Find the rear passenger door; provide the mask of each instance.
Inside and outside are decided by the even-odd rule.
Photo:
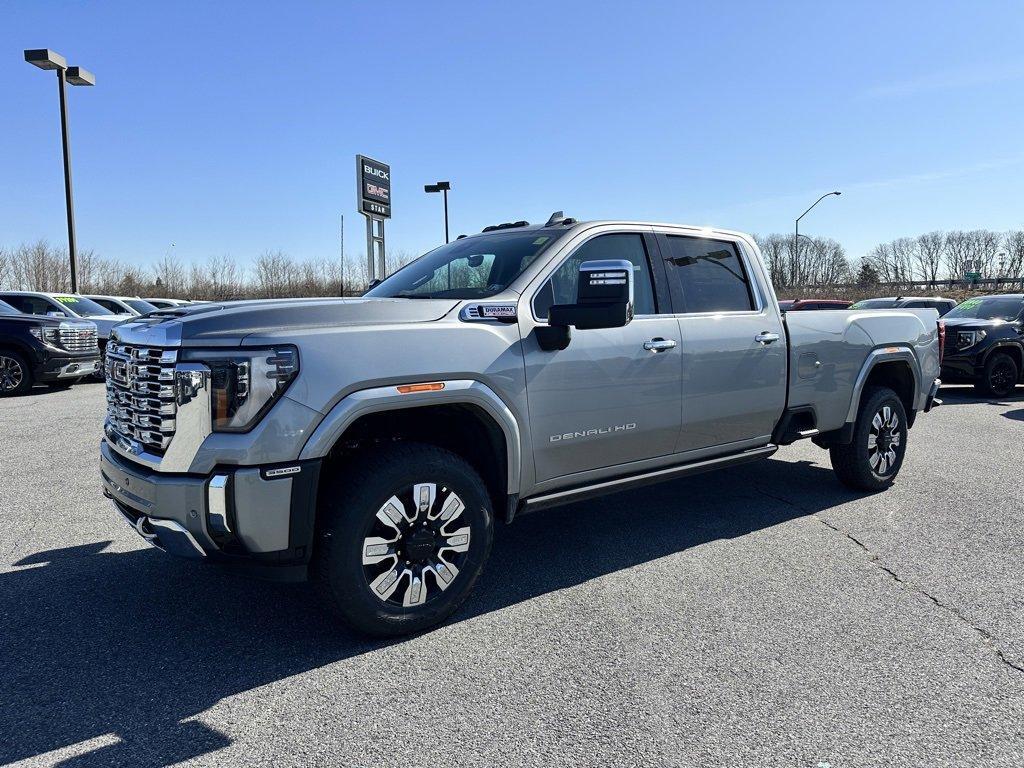
[[[720,453],[747,448],[746,443],[767,443],[786,403],[787,343],[781,318],[768,294],[763,274],[753,272],[759,266],[742,240],[725,235],[702,237],[666,231],[658,233],[658,242],[667,268],[668,282],[679,325],[682,360],[682,407],[681,428],[676,450],[682,452]]]

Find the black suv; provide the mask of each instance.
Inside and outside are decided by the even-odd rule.
[[[1024,294],[1007,294],[968,299],[941,318],[946,328],[941,377],[944,383],[973,383],[979,392],[989,396],[1004,397],[1010,394],[1021,380],[1021,374],[1024,369]]]
[[[87,321],[60,319],[24,314],[0,300],[0,397],[25,393],[38,381],[57,387],[70,385],[99,370],[100,360],[95,324]]]

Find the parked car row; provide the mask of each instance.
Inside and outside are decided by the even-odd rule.
[[[894,297],[875,298],[862,300],[854,303],[845,300],[825,299],[797,299],[779,300],[779,306],[782,311],[833,310],[846,309],[924,309],[935,308],[941,317],[957,305],[955,300],[942,297],[910,297],[898,296]]]
[[[788,312],[806,310],[844,309],[867,310],[903,309],[935,309],[942,320],[945,335],[941,378],[946,383],[973,384],[981,394],[991,397],[1004,397],[1010,394],[1018,384],[1024,383],[1024,294],[1006,294],[971,298],[959,304],[955,300],[943,297],[885,297],[865,299],[852,304],[841,300],[800,299],[779,301],[780,308]]]
[[[87,295],[22,291],[2,291],[0,295],[0,397],[25,393],[37,382],[55,386],[68,386],[90,376],[103,380],[103,354],[112,328],[120,323],[157,310],[192,303],[185,300],[164,298],[143,299],[136,297]]]

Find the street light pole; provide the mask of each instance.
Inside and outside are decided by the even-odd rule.
[[[429,184],[424,186],[424,191],[430,193],[443,192],[444,204],[445,240],[447,244],[449,240],[448,198],[447,194],[451,187],[450,181],[440,181],[434,184]]]
[[[794,248],[795,259],[794,261],[797,271],[799,271],[800,263],[799,224],[800,220],[818,204],[827,197],[832,196],[837,196],[841,195],[841,191],[832,191],[821,196],[798,217],[796,218],[795,223]],[[794,284],[800,275],[792,275]]]
[[[73,200],[70,144],[67,111],[66,84],[90,86],[95,85],[95,78],[91,73],[80,67],[67,67],[64,57],[47,49],[24,50],[25,61],[45,70],[55,70],[58,82],[64,174],[70,269],[71,293],[78,293],[77,268],[77,250]]]
[[[60,109],[66,205],[70,265],[71,293],[78,293],[77,276],[77,250],[73,200],[73,193],[70,146],[66,98],[66,81],[65,70],[58,68],[57,73]]]

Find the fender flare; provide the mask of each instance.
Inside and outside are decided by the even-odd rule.
[[[913,378],[913,402],[915,411],[923,407],[922,399],[928,395],[922,392],[921,382],[922,376],[919,363],[913,351],[908,347],[889,346],[872,350],[868,355],[855,380],[852,396],[845,423],[851,423],[855,421],[864,387],[871,372],[878,364],[894,361],[907,362]]]
[[[1003,339],[995,342],[986,350],[982,354],[980,362],[982,366],[986,365],[992,355],[1009,348],[1015,348],[1020,356],[1023,363],[1024,361],[1024,345],[1013,339]]]
[[[306,441],[299,456],[299,460],[324,458],[350,426],[361,417],[372,413],[448,404],[467,404],[477,406],[493,419],[504,435],[507,461],[507,494],[519,494],[521,471],[521,439],[519,425],[512,411],[490,387],[475,379],[442,380],[444,388],[440,390],[403,394],[394,386],[375,387],[352,392],[337,403],[327,414]]]

